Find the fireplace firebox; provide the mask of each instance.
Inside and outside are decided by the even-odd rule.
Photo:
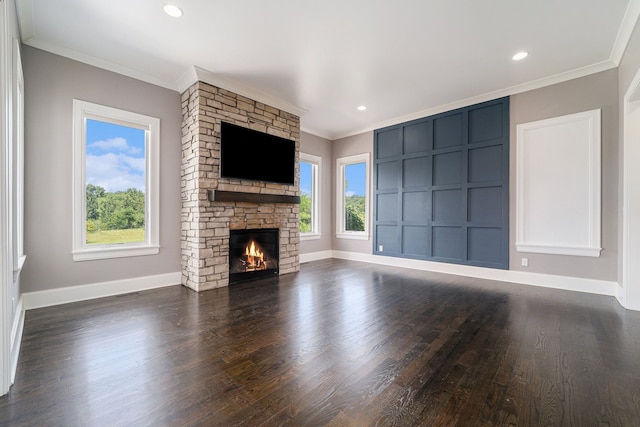
[[[248,230],[230,230],[229,249],[229,283],[235,283],[261,277],[279,275],[279,229],[250,229]]]

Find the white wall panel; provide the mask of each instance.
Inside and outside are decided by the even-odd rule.
[[[517,125],[517,208],[516,247],[519,252],[530,252],[598,257],[600,253],[601,206],[600,183],[601,175],[600,154],[601,148],[600,109]]]

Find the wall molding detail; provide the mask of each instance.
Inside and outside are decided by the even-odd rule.
[[[601,247],[601,109],[596,109],[517,125],[516,159],[516,212],[516,248],[518,252],[529,252],[596,257],[600,257]]]
[[[24,293],[24,310],[27,310],[81,301],[136,292],[146,290],[181,284],[181,272],[175,272],[163,274],[103,282],[58,288],[49,290]]]

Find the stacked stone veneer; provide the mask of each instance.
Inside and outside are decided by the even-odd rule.
[[[207,190],[215,189],[219,190],[269,194],[299,195],[298,164],[300,137],[299,117],[289,113],[211,85],[198,81],[182,94],[182,151],[181,184],[182,200],[181,223],[182,284],[196,291],[228,286],[229,280],[229,231],[240,229],[278,228],[280,232],[279,250],[280,254],[279,274],[299,271],[299,206],[292,204],[270,204],[210,202],[207,197]],[[232,179],[220,178],[220,121],[228,122],[296,141],[296,185],[288,185]]]

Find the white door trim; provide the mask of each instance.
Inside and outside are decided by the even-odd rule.
[[[626,308],[640,311],[640,264],[632,261],[632,254],[640,252],[640,218],[635,213],[633,203],[637,203],[637,197],[640,192],[637,182],[640,182],[640,68],[623,96],[623,172],[622,245],[622,264],[621,293],[618,297],[621,304]]]
[[[12,323],[9,293],[13,278],[13,269],[10,260],[11,243],[10,238],[10,229],[9,225],[11,204],[10,177],[11,171],[9,127],[11,118],[9,114],[9,96],[8,87],[10,56],[8,46],[8,33],[7,4],[6,0],[0,0],[0,119],[0,164],[2,172],[0,172],[0,325],[0,385],[0,395],[6,394],[11,384],[11,335]]]

